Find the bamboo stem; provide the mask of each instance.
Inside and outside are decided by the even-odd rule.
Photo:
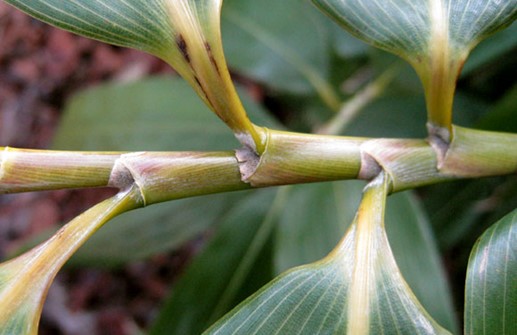
[[[455,126],[453,126],[453,140],[444,156],[440,157],[439,168],[442,173],[454,176],[472,178],[489,176],[493,176],[517,173],[517,134],[476,130]]]
[[[250,183],[254,187],[259,187],[346,179],[354,179],[358,177],[361,169],[361,156],[360,145],[368,139],[358,138],[331,136],[303,134],[266,129],[267,137],[265,150],[260,157],[255,157],[244,148],[237,152],[237,157],[241,165],[241,172],[245,181]]]
[[[147,152],[125,153],[79,152],[32,150],[9,148],[0,148],[0,193],[106,186],[124,189],[136,183],[146,204],[192,196],[250,188],[349,179],[372,179],[384,170],[391,176],[393,192],[454,179],[500,175],[517,173],[517,135],[468,129],[453,126],[454,136],[451,144],[443,143],[437,138],[430,138],[430,143],[423,140],[405,139],[380,139],[302,134],[265,129],[265,150],[259,157],[252,149],[245,147],[234,152]]]
[[[450,180],[452,177],[437,169],[438,162],[435,151],[425,140],[379,139],[374,139],[364,143],[361,148],[364,154],[369,156],[380,165],[381,169],[385,171],[390,176],[392,192],[396,192],[417,187],[428,185]]]
[[[136,152],[122,155],[115,166],[111,175],[110,186],[126,188],[134,184],[138,185],[145,205],[176,199],[201,195],[247,189],[251,186],[242,181],[238,165],[234,152],[211,152],[207,153],[197,152],[173,152],[169,153],[149,152]]]
[[[0,147],[0,194],[5,193],[46,190],[69,188],[93,187],[106,186],[115,161],[120,157],[120,153],[53,151],[21,149],[6,147]]]

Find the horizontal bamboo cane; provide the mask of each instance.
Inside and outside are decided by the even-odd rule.
[[[392,192],[459,178],[473,178],[517,173],[517,134],[508,134],[467,129],[454,126],[451,144],[411,139],[379,139],[303,134],[265,129],[266,140],[264,153],[259,156],[249,149],[221,152],[137,152],[133,153],[52,151],[9,148],[0,148],[0,193],[7,193],[68,188],[96,187],[105,186],[123,189],[135,184],[140,188],[145,205],[184,197],[258,187],[350,179],[361,179],[372,180],[382,169],[390,175]]]

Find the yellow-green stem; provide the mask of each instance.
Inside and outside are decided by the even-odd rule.
[[[244,149],[237,152],[237,156],[241,165],[241,170],[244,180],[254,187],[259,187],[344,179],[352,179],[357,178],[361,169],[361,158],[360,145],[368,139],[346,137],[315,135],[286,132],[266,129],[267,135],[265,150],[260,157],[256,156]]]
[[[242,181],[237,161],[233,152],[211,152],[207,153],[197,152],[174,152],[170,153],[148,152],[136,152],[122,155],[115,166],[111,175],[110,186],[122,188],[128,187],[134,183],[139,187],[144,204],[147,205],[164,201],[207,194],[241,190],[251,187]]]
[[[417,187],[438,183],[451,179],[451,177],[439,171],[437,167],[438,161],[436,157],[436,153],[426,141],[422,140],[380,139],[375,139],[365,142],[361,148],[364,156],[368,156],[380,165],[381,168],[389,175],[391,183],[392,191],[396,192]]]
[[[511,174],[517,173],[517,134],[476,130],[455,126],[453,126],[453,140],[445,154],[439,155],[439,172],[456,177],[471,178]]]
[[[82,152],[44,151],[5,148],[0,149],[0,193],[69,188],[107,186],[125,189],[134,183],[138,185],[146,204],[197,195],[238,190],[253,187],[261,187],[347,179],[373,179],[383,170],[390,175],[394,192],[457,178],[469,178],[517,173],[517,134],[507,134],[454,127],[454,140],[449,144],[433,136],[429,141],[408,139],[374,139],[351,137],[313,135],[263,129],[266,139],[264,152],[259,157],[254,150],[246,147],[235,152],[168,152],[104,153]]]
[[[69,188],[106,186],[115,161],[119,158],[120,153],[53,151],[21,149],[6,147],[0,147],[0,194],[4,193],[58,189]]]

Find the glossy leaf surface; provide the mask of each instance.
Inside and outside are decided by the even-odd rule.
[[[497,334],[506,335],[515,334],[517,314],[517,211],[513,211],[490,228],[483,234],[474,247],[471,254],[467,271],[465,313],[465,333],[474,335],[481,334]]]
[[[402,278],[391,252],[383,225],[383,221],[387,188],[387,183],[381,177],[372,182],[367,188],[356,218],[344,238],[333,252],[321,261],[297,268],[282,275],[240,305],[205,333],[210,334],[285,334],[289,333],[306,334],[335,334],[339,333],[362,334],[396,333],[401,334],[448,334],[433,321],[422,308]]]

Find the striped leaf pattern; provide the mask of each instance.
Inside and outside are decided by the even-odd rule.
[[[52,238],[21,255],[0,265],[0,335],[36,335],[38,331],[38,325],[43,304],[49,288],[57,273],[64,264],[83,243],[108,220],[121,213],[137,207],[138,188],[132,188],[102,202],[76,218],[59,230]]]
[[[472,48],[489,35],[511,24],[517,18],[517,0],[390,0],[386,1],[376,0],[312,0],[316,5],[354,35],[371,44],[400,56],[413,65],[422,80],[426,94],[428,116],[431,134],[437,135],[447,142],[450,138],[453,98],[457,79],[467,57]]]
[[[43,21],[66,30],[91,38],[116,45],[134,48],[156,54],[164,54],[169,47],[174,41],[174,35],[168,17],[165,1],[101,0],[82,1],[78,0],[63,1],[41,0],[24,1],[20,0],[6,0],[6,2]]]
[[[478,241],[472,251],[467,272],[465,316],[465,334],[492,334],[509,335],[516,334],[517,328],[517,209],[487,230]]]
[[[375,0],[312,0],[315,4],[349,31],[361,39],[376,46],[407,58],[413,58],[429,52],[433,35],[441,34],[444,29],[448,39],[454,47],[460,50],[472,48],[477,42],[512,23],[517,16],[517,0],[391,0],[387,1]]]
[[[405,282],[396,264],[388,242],[383,223],[385,203],[388,185],[385,175],[381,175],[366,188],[356,219],[343,239],[334,251],[321,261],[294,269],[282,275],[245,301],[204,333],[212,335],[244,334],[248,335],[273,334],[352,334],[356,335],[373,334],[448,334],[448,332],[438,325],[421,306]]]
[[[232,83],[223,52],[220,28],[220,19],[222,0],[93,0],[86,1],[76,0],[5,0],[10,4],[43,21],[72,32],[88,37],[112,44],[139,49],[158,56],[167,62],[190,83],[204,102],[236,133],[237,137],[248,146],[253,147],[262,141],[248,118]]]

